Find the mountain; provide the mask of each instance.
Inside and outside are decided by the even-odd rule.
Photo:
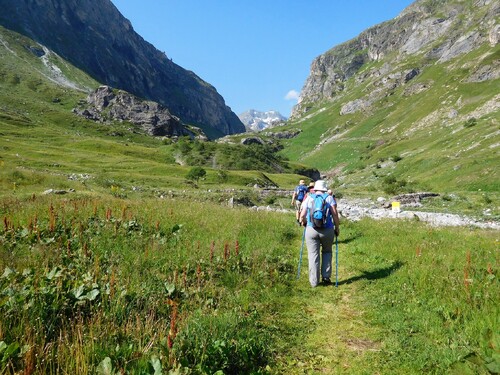
[[[285,122],[287,118],[276,111],[269,111],[263,112],[251,109],[238,115],[239,118],[245,126],[248,131],[259,131],[276,125]]]
[[[339,187],[351,191],[378,191],[392,187],[402,190],[460,191],[488,196],[479,199],[490,199],[500,191],[500,182],[498,165],[500,104],[500,27],[498,23],[500,2],[491,0],[418,0],[407,8],[396,18],[367,29],[355,38],[332,48],[312,61],[310,73],[301,92],[299,103],[295,106],[286,127],[289,132],[300,130],[294,138],[284,142],[283,156],[314,166]]]
[[[425,74],[426,69],[436,65],[445,66],[455,59],[476,50],[485,45],[490,45],[491,49],[488,53],[495,53],[494,47],[500,42],[500,26],[497,21],[500,11],[500,3],[492,0],[418,0],[407,8],[396,18],[368,29],[352,40],[333,48],[312,61],[310,73],[302,90],[299,100],[292,113],[292,117],[307,113],[310,103],[339,101],[346,97],[353,87],[349,83],[373,86],[374,92],[367,93],[355,103],[344,108],[343,114],[365,109],[399,87],[415,82],[414,78]],[[488,64],[490,60],[480,56],[475,66],[468,66],[470,83],[495,79],[500,76],[498,64],[498,60],[493,60],[494,64]]]
[[[160,103],[185,123],[198,126],[205,130],[208,135],[213,137],[244,132],[244,125],[225,103],[214,87],[204,81],[194,73],[179,66],[135,32],[130,22],[122,16],[110,0],[0,0],[0,25],[25,35],[46,46],[101,83],[127,91],[139,97]]]

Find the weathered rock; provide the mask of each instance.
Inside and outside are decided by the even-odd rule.
[[[241,140],[241,143],[245,145],[249,145],[254,144],[263,145],[266,143],[259,137],[246,137]]]
[[[359,111],[368,109],[370,107],[371,103],[371,102],[366,100],[360,99],[356,99],[354,100],[349,102],[342,106],[340,111],[340,115],[343,115],[355,113]]]
[[[268,132],[264,132],[261,134],[277,139],[290,139],[295,137],[303,131],[301,130],[286,130],[288,131]]]
[[[75,190],[73,189],[66,190],[58,189],[49,189],[42,192],[42,195],[49,195],[51,194],[62,195],[66,194],[70,192],[75,192]]]
[[[387,202],[383,203],[383,208],[390,208],[393,201],[399,202],[404,206],[416,206],[420,205],[421,201],[426,198],[439,196],[439,194],[430,192],[417,192],[419,193],[414,193],[402,194],[395,196]]]
[[[121,121],[128,121],[139,126],[149,134],[155,136],[181,136],[186,135],[193,136],[192,132],[185,128],[181,121],[170,113],[168,109],[155,102],[141,100],[133,95],[120,90],[114,90],[108,86],[102,86],[88,96],[86,105],[82,108],[75,108],[74,112],[83,117],[96,121],[104,122],[108,120]]]

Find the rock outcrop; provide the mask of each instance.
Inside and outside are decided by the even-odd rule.
[[[103,84],[122,89],[139,97],[157,102],[168,108],[170,112],[181,119],[184,123],[210,129],[215,136],[245,132],[244,125],[225,103],[222,97],[215,88],[190,71],[185,70],[135,32],[130,22],[122,16],[110,0],[0,0],[0,25],[25,35],[46,46]]]
[[[127,121],[141,128],[150,135],[155,136],[194,136],[194,134],[186,128],[179,119],[171,114],[168,109],[155,102],[141,100],[133,95],[121,90],[114,90],[108,86],[101,86],[87,97],[86,103],[81,105],[73,110],[74,113],[94,121],[105,122],[109,120],[120,121]]]

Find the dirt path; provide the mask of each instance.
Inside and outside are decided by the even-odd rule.
[[[303,351],[297,363],[298,373],[309,374],[329,374],[350,373],[350,369],[354,363],[365,362],[369,360],[367,356],[380,351],[381,343],[378,338],[381,334],[378,328],[370,325],[365,316],[365,312],[362,308],[362,294],[357,283],[344,282],[355,275],[341,267],[338,274],[343,274],[338,287],[332,286],[319,286],[313,289],[308,285],[306,273],[301,276],[301,283],[305,283],[303,292],[307,293],[306,287],[309,291],[309,298],[300,300],[310,328],[303,342]]]

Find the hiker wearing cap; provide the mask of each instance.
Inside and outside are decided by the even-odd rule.
[[[322,277],[322,283],[326,285],[331,283],[330,279],[332,271],[332,249],[335,236],[339,236],[339,220],[335,198],[331,195],[327,194],[328,189],[324,180],[317,180],[314,186],[314,193],[310,193],[303,203],[299,219],[301,223],[306,225],[305,234],[305,240],[308,252],[309,272],[309,280],[312,287],[317,287]],[[320,248],[321,250],[321,260],[320,257]]]
[[[307,188],[307,192],[306,193],[303,201],[302,202],[299,212],[299,218],[300,216],[300,212],[304,203],[304,202],[309,195],[309,194],[314,193],[314,187],[315,183],[314,182],[310,182]],[[302,225],[300,222],[300,220],[299,219],[299,224]]]
[[[299,217],[301,205],[304,199],[307,192],[307,188],[305,185],[305,181],[301,179],[299,182],[299,185],[295,188],[292,196],[292,200],[291,202],[292,206],[295,206],[296,212],[296,220],[298,224],[299,222]]]

